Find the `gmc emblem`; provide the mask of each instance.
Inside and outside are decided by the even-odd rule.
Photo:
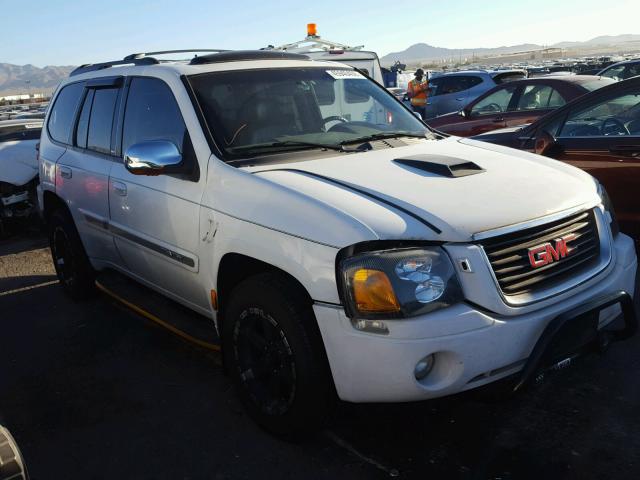
[[[539,268],[564,258],[572,253],[573,249],[568,247],[567,243],[576,239],[578,235],[571,233],[553,241],[554,245],[550,242],[545,243],[528,249],[528,255],[531,267],[534,268]]]

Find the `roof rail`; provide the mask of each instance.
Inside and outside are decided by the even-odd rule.
[[[147,58],[154,55],[161,55],[177,53],[193,53],[198,52],[217,53],[229,51],[224,49],[180,49],[178,50],[171,50],[150,52],[140,53],[134,53],[126,56],[123,60],[129,60]]]
[[[143,57],[138,59],[134,58],[128,58],[128,57],[122,60],[82,65],[73,70],[68,76],[73,76],[88,72],[100,70],[112,67],[118,65],[146,65],[159,64],[158,60],[152,57]]]
[[[241,50],[239,51],[229,51],[216,53],[193,58],[189,64],[194,65],[217,63],[240,61],[263,60],[309,60],[308,56],[299,54],[272,50]]]
[[[117,60],[92,64],[85,64],[78,67],[71,72],[68,76],[73,76],[88,72],[100,70],[119,65],[150,65],[159,64],[160,60],[156,59],[151,55],[160,55],[176,53],[194,53],[198,52],[217,53],[226,52],[229,50],[215,49],[186,49],[184,50],[173,50],[139,53],[135,53],[128,55],[121,60]]]

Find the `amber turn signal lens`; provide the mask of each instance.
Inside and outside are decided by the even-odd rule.
[[[358,269],[354,274],[352,284],[355,303],[358,311],[370,313],[379,313],[400,312],[400,306],[392,287],[390,280],[384,272],[378,270],[366,269]]]

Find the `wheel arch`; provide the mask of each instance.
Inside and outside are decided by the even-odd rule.
[[[303,284],[292,274],[274,265],[250,256],[244,254],[233,252],[227,252],[222,257],[219,263],[216,282],[216,288],[218,304],[217,324],[217,328],[220,334],[223,330],[224,314],[227,300],[235,287],[247,278],[263,273],[272,273],[281,275],[291,283],[297,293],[300,294],[304,301],[310,308],[313,303],[313,300],[310,294]]]

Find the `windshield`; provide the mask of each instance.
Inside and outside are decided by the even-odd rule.
[[[263,70],[215,72],[197,75],[189,78],[210,129],[217,143],[229,159],[241,158],[259,154],[318,147],[335,147],[381,138],[404,135],[424,137],[429,129],[382,87],[352,69],[338,68],[315,68],[290,68]]]

